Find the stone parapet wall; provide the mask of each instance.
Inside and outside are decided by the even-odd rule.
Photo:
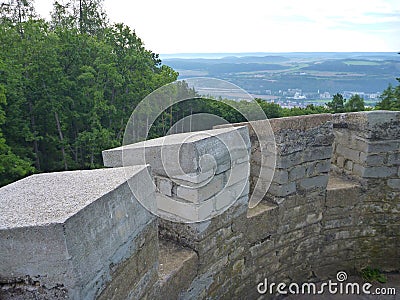
[[[334,115],[333,121],[334,125],[335,142],[334,145],[335,150],[332,159],[334,166],[334,171],[338,173],[343,173],[357,178],[370,179],[384,179],[388,188],[395,190],[400,190],[400,181],[399,177],[400,173],[400,112],[378,111],[372,111],[368,112],[341,114]]]
[[[249,155],[250,143],[247,127],[235,128],[229,128],[198,132],[172,135],[144,142],[103,151],[103,155],[106,166],[115,167],[140,163],[142,159],[151,166],[156,186],[157,209],[154,213],[172,221],[195,222],[209,219],[221,213],[230,207],[236,199],[248,194]]]
[[[216,128],[235,126],[247,125],[249,128],[251,144],[251,165],[250,180],[252,193],[265,194],[265,200],[278,204],[288,196],[313,191],[325,192],[331,164],[333,136],[331,114],[314,115],[282,118],[244,123],[221,125]],[[261,131],[260,138],[256,133]]]
[[[386,271],[400,271],[400,225],[399,164],[398,159],[400,135],[399,112],[361,112],[347,114],[302,116],[238,124],[194,134],[184,133],[109,150],[103,152],[105,165],[116,169],[87,172],[101,172],[104,181],[117,180],[114,196],[105,206],[101,190],[93,195],[93,209],[76,209],[76,216],[68,219],[74,230],[57,232],[58,222],[48,228],[48,235],[68,236],[71,259],[62,258],[63,245],[53,249],[56,260],[64,263],[67,271],[69,263],[79,267],[83,277],[75,277],[76,268],[64,274],[50,260],[38,270],[24,269],[26,262],[13,260],[6,235],[0,242],[0,250],[8,250],[7,265],[0,273],[0,291],[14,291],[11,287],[19,286],[28,296],[39,275],[48,273],[46,279],[61,285],[38,283],[42,287],[58,287],[51,295],[55,298],[84,296],[89,299],[93,297],[104,299],[165,299],[170,292],[172,299],[258,299],[257,285],[266,278],[271,282],[298,283],[334,279],[338,270],[352,274],[367,266],[376,267]],[[149,195],[144,205],[151,204],[159,218],[149,213],[134,200],[134,206],[128,206],[129,190],[133,188],[133,195]],[[118,181],[121,176],[106,172],[126,172],[127,165],[142,164],[144,161],[152,167],[141,166],[133,176],[134,182]],[[257,206],[249,208],[250,198],[255,194],[261,194],[263,199]],[[20,281],[24,274],[30,276],[28,282],[19,284],[3,283],[10,278]],[[16,251],[29,256],[33,246],[16,246]],[[91,191],[100,180],[79,183]],[[29,227],[22,226],[21,239],[31,235]],[[0,194],[12,195],[11,186],[0,189]],[[15,212],[0,204],[1,211],[13,216]],[[124,209],[108,211],[118,203],[125,203]],[[18,276],[10,277],[9,267],[19,270]],[[103,239],[96,239],[100,230],[105,233]],[[113,248],[106,244],[116,237]],[[175,253],[181,253],[182,261],[176,258]],[[30,218],[28,213],[19,220]],[[91,261],[95,257],[100,257],[98,262]],[[78,229],[78,224],[89,224]],[[98,224],[97,231],[91,224]],[[115,218],[122,221],[113,224]],[[91,262],[86,266],[84,258]],[[94,276],[93,269],[100,271]]]
[[[157,225],[155,217],[145,210],[133,196],[128,185],[140,181],[142,174],[149,168],[143,165],[125,168],[105,169],[89,171],[75,171],[34,175],[11,184],[0,189],[0,251],[1,255],[0,272],[0,299],[92,299],[100,296],[115,292],[117,282],[119,288],[125,283],[123,273],[127,274],[129,289],[119,290],[118,294],[121,299],[132,295],[143,296],[157,279],[158,257],[158,248]],[[143,190],[142,196],[154,202],[154,190],[151,185],[144,186],[146,182],[141,182]]]

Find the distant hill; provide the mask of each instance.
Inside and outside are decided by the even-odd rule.
[[[400,76],[400,57],[397,53],[379,52],[294,52],[292,53],[235,53],[177,54],[161,55],[164,64],[172,67],[180,73],[179,79],[197,76],[213,77],[226,80],[238,85],[254,95],[270,94],[280,96],[279,91],[286,91],[290,89],[300,89],[303,93],[315,94],[324,92],[333,93],[348,91],[356,91],[362,93],[375,93],[383,91],[389,83],[396,84],[395,78]]]

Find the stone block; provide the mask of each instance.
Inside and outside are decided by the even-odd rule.
[[[341,207],[340,212],[343,213],[344,209],[354,207],[355,203],[359,201],[360,195],[360,186],[353,182],[336,177],[331,175],[328,182],[326,200],[326,205],[328,209],[328,213],[332,213],[331,212],[330,208],[337,207]]]
[[[343,156],[339,156],[337,159],[337,166],[340,168],[344,168],[344,166],[345,158]]]
[[[385,178],[390,177],[396,174],[398,168],[394,167],[382,166],[370,167],[366,167],[356,164],[354,164],[353,171],[355,175],[366,178]]]
[[[317,188],[321,189],[326,188],[328,182],[329,176],[327,175],[320,175],[318,176],[307,178],[300,180],[299,184],[300,188],[308,190],[311,189]]]
[[[249,180],[250,169],[250,165],[247,160],[246,162],[234,166],[234,167],[227,171],[225,177],[226,187],[228,187],[237,183],[244,180]]]
[[[156,197],[158,210],[158,213],[161,217],[178,222],[197,222],[209,219],[213,216],[214,208],[214,199],[212,198],[206,201],[196,204],[197,203],[186,202],[175,198],[169,197],[159,193],[156,193]]]
[[[321,147],[317,147],[313,148],[305,149],[302,156],[302,162],[308,162],[313,161],[326,159],[330,159],[332,156],[332,146],[325,146]]]
[[[360,155],[360,163],[366,166],[380,166],[384,164],[385,160],[385,155],[383,154],[372,154],[361,152]]]
[[[328,173],[330,170],[331,166],[331,162],[328,158],[327,160],[324,160],[317,162],[315,169],[317,173]]]
[[[216,171],[219,166],[225,165],[229,162],[244,158],[250,152],[250,143],[247,126],[240,127],[232,127],[210,130],[169,135],[167,136],[141,142],[103,151],[103,157],[104,165],[110,167],[125,166],[143,164],[150,164],[154,173],[166,177],[184,176],[186,174],[195,174],[206,172],[210,170]]]
[[[310,162],[306,164],[305,163],[306,169],[306,177],[313,177],[315,175],[316,171],[315,169],[317,162]]]
[[[344,159],[348,159],[353,161],[355,162],[359,162],[360,160],[360,151],[355,150],[351,149],[344,145],[338,144],[336,148],[336,151],[339,155],[344,157]]]
[[[276,166],[277,168],[286,169],[294,166],[297,165],[302,162],[302,160],[303,152],[299,151],[285,156],[277,156],[276,159]]]
[[[274,133],[276,133],[284,129],[297,130],[304,131],[319,127],[320,126],[330,122],[332,119],[332,115],[328,114],[320,114],[316,115],[308,115],[289,117],[278,118],[269,120]]]
[[[306,171],[306,167],[303,165],[299,165],[292,168],[289,173],[289,179],[290,181],[294,181],[305,177]]]
[[[395,190],[400,190],[400,179],[398,178],[394,178],[396,179],[388,179],[388,182],[387,183],[389,187]]]
[[[220,210],[228,208],[231,205],[237,200],[249,194],[249,183],[246,179],[236,183],[235,184],[225,188],[222,192],[218,193],[214,198],[215,206],[216,210],[220,211]]]
[[[2,255],[0,267],[0,277],[20,278],[31,277],[39,283],[31,289],[39,296],[38,288],[44,286],[49,289],[62,286],[68,291],[68,297],[72,299],[88,299],[97,297],[113,277],[110,265],[117,266],[124,264],[128,258],[136,255],[140,246],[138,242],[146,230],[154,231],[152,236],[156,236],[155,217],[146,210],[133,195],[129,184],[142,177],[149,171],[145,165],[125,168],[103,169],[87,171],[74,171],[34,175],[11,184],[0,189],[0,251]],[[150,183],[139,192],[154,201],[154,186]],[[157,264],[157,257],[152,257],[153,261],[147,265],[138,261],[137,266],[152,273],[153,264]],[[134,281],[141,281],[140,275],[135,274]]]
[[[390,153],[388,156],[388,159],[387,164],[391,166],[399,166],[400,164],[400,153],[398,152],[394,153]]]
[[[154,294],[148,299],[160,299],[167,294],[170,299],[178,299],[180,292],[187,289],[196,275],[198,259],[196,252],[188,248],[182,247],[183,246],[170,241],[160,239],[160,246],[159,258],[160,262],[159,273],[160,290],[156,290]]]
[[[220,174],[213,177],[209,182],[199,186],[185,186],[181,185],[176,187],[176,196],[180,198],[184,199],[193,203],[199,203],[204,201],[210,198],[220,192],[224,187],[225,174]]]
[[[332,120],[334,128],[345,128],[363,138],[374,140],[399,139],[400,137],[400,133],[398,129],[398,125],[400,121],[400,113],[395,111],[365,111],[363,112],[359,112],[338,114],[334,114]]]
[[[389,152],[398,151],[400,148],[400,141],[396,140],[392,140],[394,141],[370,141],[368,144],[368,148],[366,152],[369,153],[385,153]]]
[[[284,184],[288,183],[289,177],[288,171],[280,169],[275,169],[274,176],[272,181],[279,184]]]
[[[160,177],[156,177],[157,186],[160,192],[161,193],[168,196],[172,196],[172,187],[173,185],[171,180],[167,178]]]
[[[280,185],[273,183],[271,184],[269,189],[268,192],[269,193],[274,196],[282,197],[285,196],[292,194],[296,192],[296,186],[295,182],[289,182],[288,184]]]
[[[349,171],[352,171],[353,169],[353,165],[354,165],[353,161],[349,160],[347,160],[345,164],[345,167],[344,168]]]

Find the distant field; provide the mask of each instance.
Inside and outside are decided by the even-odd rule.
[[[348,61],[346,61],[342,62],[348,65],[352,65],[365,66],[374,66],[382,64],[380,63],[375,61],[359,60],[352,60]]]
[[[382,92],[390,84],[397,85],[396,77],[399,77],[400,69],[400,56],[396,53],[308,53],[264,53],[247,55],[243,53],[216,58],[216,54],[202,58],[186,55],[184,59],[176,56],[164,59],[162,62],[180,72],[180,79],[196,76],[202,76],[218,78],[234,83],[252,94],[264,95],[268,92],[273,96],[280,96],[289,89],[298,89],[305,93],[311,93],[328,92],[332,94],[348,91],[370,93]]]

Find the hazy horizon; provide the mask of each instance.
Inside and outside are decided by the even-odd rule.
[[[353,55],[357,56],[358,55],[364,56],[373,55],[380,55],[385,56],[394,54],[394,58],[399,53],[396,51],[366,51],[362,52],[356,51],[284,51],[280,52],[193,52],[171,53],[160,53],[159,55],[161,59],[186,58],[197,58],[218,59],[228,57],[230,56],[235,57],[258,56],[283,56],[302,55],[306,56],[325,55],[341,56],[346,55],[346,56]]]

